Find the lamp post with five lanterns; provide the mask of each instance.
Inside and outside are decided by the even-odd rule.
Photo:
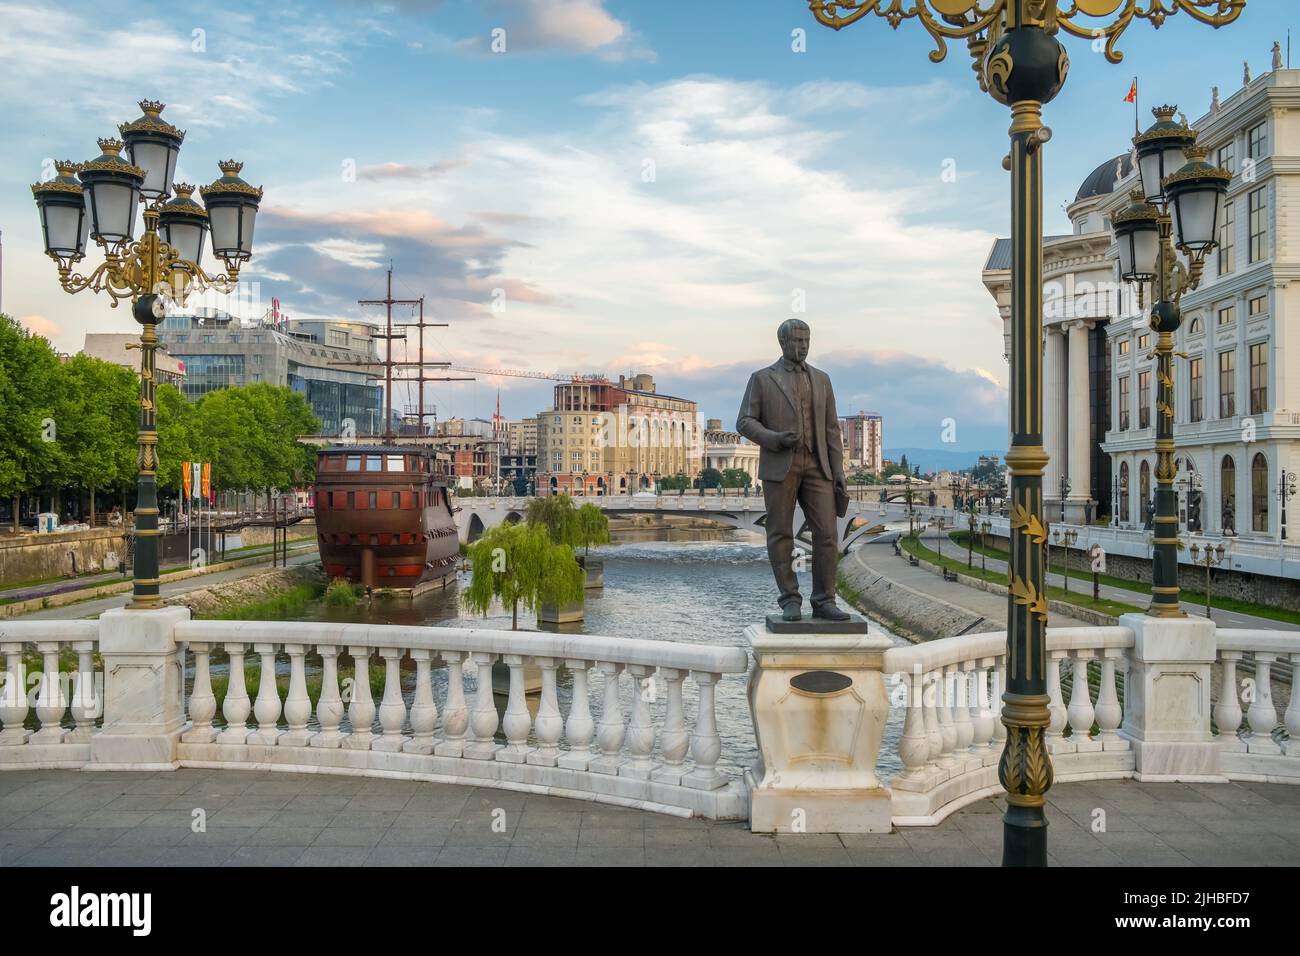
[[[183,305],[191,293],[211,288],[226,294],[235,289],[241,264],[251,257],[254,225],[263,190],[240,179],[241,164],[229,159],[218,164],[223,176],[200,191],[204,204],[193,201],[194,186],[172,182],[185,133],[161,118],[164,103],[141,100],[142,116],[119,127],[122,139],[98,139],[101,155],[86,163],[58,161],[54,178],[31,186],[39,211],[46,254],[55,262],[61,287],[70,294],[87,290],[108,295],[114,308],[123,298],[132,301],[132,315],[142,326],[135,529],[132,610],[160,607],[158,542],[156,382],[157,325],[165,316],[168,302]],[[93,239],[103,252],[103,262],[85,276],[72,270],[85,256],[88,239]],[[210,235],[212,252],[223,261],[226,272],[210,276],[201,265],[204,241]],[[136,239],[136,205],[143,205],[144,232]]]

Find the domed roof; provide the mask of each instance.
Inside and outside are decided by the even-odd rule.
[[[1080,186],[1074,201],[1078,202],[1093,197],[1112,193],[1117,180],[1130,174],[1133,170],[1131,153],[1124,153],[1101,164],[1088,175]]]

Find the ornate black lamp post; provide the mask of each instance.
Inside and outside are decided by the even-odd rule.
[[[1011,172],[1012,276],[1010,388],[1012,439],[1007,458],[1010,474],[1009,516],[1011,526],[1008,611],[1008,675],[1002,717],[1008,735],[998,775],[1009,796],[1004,831],[1003,865],[1046,865],[1046,821],[1043,808],[1053,773],[1043,734],[1049,721],[1045,658],[1046,615],[1042,473],[1048,458],[1042,446],[1042,148],[1052,136],[1042,122],[1042,107],[1060,91],[1069,68],[1069,57],[1056,35],[1060,30],[1095,42],[1102,41],[1107,60],[1117,63],[1123,56],[1114,48],[1120,35],[1136,17],[1158,24],[1180,11],[1216,27],[1237,19],[1246,3],[1240,0],[1053,0],[808,0],[816,20],[837,30],[874,13],[896,28],[905,20],[917,19],[936,42],[929,58],[936,63],[946,57],[948,39],[966,39],[982,89],[1011,109],[1010,151],[1003,164]]]
[[[58,162],[56,178],[31,186],[40,214],[46,254],[55,261],[61,286],[70,295],[85,290],[107,293],[114,308],[123,299],[131,300],[133,317],[141,324],[141,372],[133,599],[127,607],[144,610],[160,606],[159,589],[156,402],[156,326],[165,316],[167,303],[183,304],[192,291],[212,288],[227,294],[235,288],[241,263],[250,259],[255,218],[263,192],[240,179],[241,164],[230,160],[219,163],[223,176],[201,191],[203,206],[191,199],[195,187],[171,182],[184,133],[160,118],[164,104],[147,100],[139,103],[144,115],[119,127],[123,139],[99,139],[102,155],[86,163]],[[89,237],[103,249],[104,261],[86,277],[71,270],[84,256]],[[205,236],[210,232],[213,253],[223,261],[227,273],[210,277],[200,264]],[[136,241],[136,205],[143,204],[144,232]],[[176,197],[166,201],[175,187]]]
[[[1296,494],[1297,486],[1297,476],[1295,472],[1282,471],[1279,475],[1277,494],[1280,505],[1280,535],[1282,540],[1287,540],[1287,514],[1286,509],[1288,500]]]
[[[1206,575],[1206,595],[1205,618],[1211,618],[1211,568],[1219,566],[1224,560],[1229,550],[1221,541],[1216,545],[1212,545],[1207,541],[1202,549],[1196,541],[1190,545],[1190,551],[1193,563],[1205,567]]]
[[[1178,523],[1175,477],[1173,349],[1175,332],[1181,324],[1180,296],[1198,286],[1205,255],[1215,247],[1230,173],[1206,163],[1207,150],[1195,145],[1197,132],[1173,120],[1178,108],[1164,104],[1152,110],[1157,120],[1150,129],[1134,138],[1142,189],[1133,191],[1131,206],[1112,217],[1122,278],[1131,282],[1154,282],[1154,301],[1150,314],[1150,327],[1157,333],[1156,360],[1156,489],[1154,494],[1152,599],[1147,613],[1161,617],[1186,617],[1179,603],[1177,575]],[[1186,267],[1177,253],[1187,256]]]
[[[1071,487],[1068,477],[1062,476],[1059,483],[1059,494],[1061,513],[1061,522],[1064,523],[1066,519],[1066,499],[1070,493]]]

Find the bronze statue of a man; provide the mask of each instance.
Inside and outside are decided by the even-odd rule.
[[[781,594],[778,599],[784,621],[800,621],[802,601],[797,577],[792,565],[794,541],[793,521],[796,505],[801,506],[813,538],[813,590],[811,601],[813,618],[845,622],[851,616],[836,605],[837,530],[836,518],[847,513],[848,495],[843,469],[842,441],[831,383],[827,374],[806,364],[811,332],[807,323],[793,318],[783,322],[776,333],[784,356],[769,367],[754,372],[749,379],[737,420],[737,431],[760,446],[759,476],[764,490],[768,555]]]

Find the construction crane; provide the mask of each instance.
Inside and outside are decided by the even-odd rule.
[[[606,380],[605,376],[600,374],[552,373],[515,369],[501,368],[492,368],[461,366],[452,364],[448,366],[449,370],[508,377],[528,378],[568,383],[589,381],[593,382]]]

